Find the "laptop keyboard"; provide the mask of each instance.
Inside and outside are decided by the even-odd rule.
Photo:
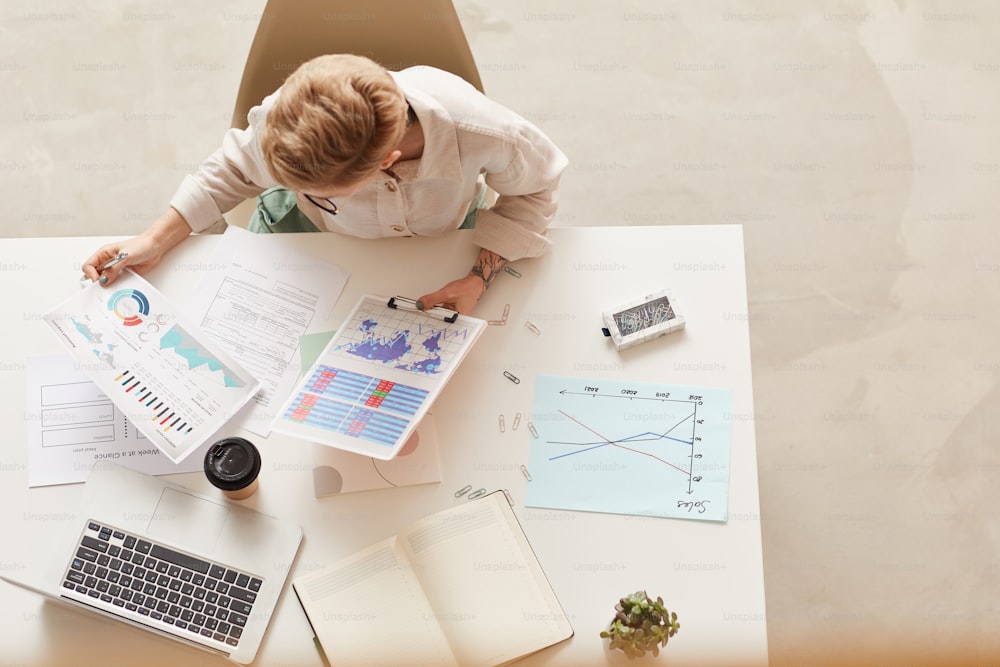
[[[65,575],[63,586],[91,605],[172,633],[205,643],[209,640],[224,644],[230,649],[237,647],[262,583],[260,578],[218,563],[186,554],[156,542],[91,520],[87,524]]]

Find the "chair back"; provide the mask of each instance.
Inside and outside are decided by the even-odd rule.
[[[268,0],[265,7],[247,58],[232,118],[231,127],[246,128],[248,111],[278,88],[301,63],[320,55],[336,53],[348,53],[365,56],[394,71],[417,65],[435,66],[461,77],[481,91],[483,87],[475,62],[451,0]]]

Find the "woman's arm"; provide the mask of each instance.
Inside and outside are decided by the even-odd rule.
[[[130,268],[140,273],[144,273],[158,264],[166,253],[189,236],[192,230],[182,215],[173,208],[168,208],[166,212],[153,222],[148,229],[138,236],[126,240],[105,245],[99,249],[83,262],[82,270],[85,276],[104,285],[111,285],[126,267]],[[127,253],[126,257],[111,268],[101,271],[101,267],[120,253]]]

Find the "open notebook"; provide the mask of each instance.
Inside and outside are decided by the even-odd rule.
[[[466,667],[505,664],[571,637],[574,633],[504,494],[499,491],[408,524],[400,533],[318,571],[294,580],[293,586],[321,647],[332,664],[459,665]]]

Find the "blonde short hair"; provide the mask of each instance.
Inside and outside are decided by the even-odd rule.
[[[400,142],[405,131],[408,105],[404,95],[387,70],[368,58],[345,54],[320,56],[304,63],[286,79],[275,103],[268,113],[265,127],[260,138],[264,159],[274,179],[288,188],[301,191],[334,185],[350,185],[370,175]]]

